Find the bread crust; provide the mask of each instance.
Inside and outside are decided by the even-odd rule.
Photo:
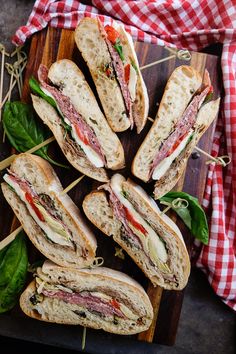
[[[20,171],[19,169],[22,164],[27,162],[33,166],[37,175],[43,176],[45,182],[43,188],[47,190],[47,194],[52,198],[57,205],[64,218],[68,219],[69,226],[74,230],[74,235],[73,239],[77,246],[76,250],[73,251],[67,248],[53,243],[47,240],[42,230],[30,215],[25,205],[13,190],[11,190],[5,182],[1,185],[4,196],[12,208],[18,218],[31,241],[40,252],[56,263],[63,266],[70,266],[79,267],[89,265],[94,261],[97,244],[95,237],[82,218],[78,209],[68,195],[60,195],[63,189],[60,182],[53,169],[48,162],[38,156],[26,153],[22,153],[16,157],[11,166],[10,170],[14,172],[19,176]],[[88,250],[87,258],[85,259],[80,255],[79,250],[80,246]],[[75,235],[75,229],[77,233]]]
[[[85,283],[85,288],[91,290],[91,283],[94,284],[94,290],[98,287],[107,288],[109,283],[109,289],[114,288],[114,290],[122,289],[121,292],[129,297],[130,301],[135,302],[135,306],[139,308],[143,312],[145,308],[145,324],[139,328],[137,325],[130,328],[122,328],[122,326],[117,326],[110,322],[104,320],[103,322],[96,320],[96,317],[92,320],[88,318],[82,318],[78,316],[71,318],[68,316],[61,317],[52,311],[51,318],[44,317],[36,311],[29,300],[32,295],[35,294],[36,290],[35,280],[31,282],[22,294],[20,298],[20,306],[22,310],[26,315],[39,320],[50,322],[74,325],[80,325],[97,329],[102,329],[109,332],[119,334],[134,334],[149,328],[153,317],[153,310],[149,298],[142,287],[130,277],[120,272],[108,268],[100,267],[100,269],[82,270],[76,270],[72,268],[65,268],[59,267],[51,263],[46,262],[47,265],[44,264],[41,271],[45,274],[52,284],[63,284],[63,280],[66,285],[67,284],[81,292]],[[64,302],[62,300],[58,302],[61,308]],[[86,286],[86,279],[90,285]],[[43,308],[44,299],[41,306]]]

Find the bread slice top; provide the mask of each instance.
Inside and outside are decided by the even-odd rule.
[[[82,115],[87,124],[92,128],[98,140],[102,150],[106,158],[108,168],[116,170],[124,167],[125,163],[124,158],[124,150],[117,136],[111,129],[106,119],[100,109],[94,95],[83,74],[76,64],[70,60],[66,59],[62,59],[52,64],[47,75],[53,84],[60,87],[63,94],[70,98],[70,100],[78,113]]]
[[[9,169],[16,174],[19,178],[24,178],[32,185],[34,189],[37,194],[44,193],[52,197],[60,211],[61,211],[65,216],[68,212],[70,216],[75,228],[77,228],[78,234],[88,243],[90,248],[94,251],[97,246],[96,238],[89,228],[86,223],[83,219],[78,208],[67,194],[61,194],[63,188],[54,170],[50,164],[45,160],[38,156],[27,153],[20,153],[14,160]]]
[[[158,111],[157,115],[153,124],[135,156],[134,161],[133,159],[131,170],[134,175],[145,182],[148,182],[149,178],[149,172],[151,164],[162,143],[169,135],[173,127],[182,116],[189,102],[194,94],[199,88],[201,86],[202,80],[201,76],[193,67],[183,65],[175,69],[171,75],[166,85],[164,92]]]

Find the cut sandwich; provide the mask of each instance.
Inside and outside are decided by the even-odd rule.
[[[149,299],[143,288],[135,281],[128,276],[120,272],[103,267],[87,270],[77,270],[70,268],[59,267],[50,262],[46,261],[41,268],[38,268],[35,280],[32,281],[21,296],[20,301],[21,308],[25,314],[33,318],[44,321],[62,324],[79,325],[96,329],[101,329],[113,333],[127,335],[138,333],[148,329],[150,327],[153,316],[153,310]]]
[[[137,177],[145,182],[156,180],[154,194],[157,199],[173,188],[181,176],[186,166],[189,157],[201,137],[218,114],[220,99],[211,101],[213,90],[207,70],[204,76],[203,83],[200,75],[196,70],[189,66],[179,66],[172,74],[167,83],[159,108],[157,116],[150,130],[138,151],[132,163],[132,173]]]
[[[130,180],[127,180],[122,176],[116,173],[111,179],[110,183],[101,187],[105,190],[101,190],[92,192],[86,196],[83,202],[83,208],[87,218],[104,233],[109,236],[113,236],[113,238],[133,259],[151,281],[154,286],[158,285],[166,289],[179,290],[183,289],[187,283],[190,271],[190,263],[188,253],[180,231],[173,221],[160,211],[153,199],[149,197],[143,189]]]
[[[39,156],[23,153],[16,157],[7,173],[3,177],[5,181],[1,185],[4,196],[16,215],[26,233],[36,248],[49,259],[62,266],[82,267],[90,265],[94,259],[97,245],[96,239],[82,218],[78,209],[68,195],[62,193],[63,189],[60,182],[50,164]]]
[[[75,32],[75,39],[77,46],[88,66],[96,87],[103,108],[108,121],[112,129],[116,132],[124,131],[135,125],[139,134],[142,130],[147,120],[149,105],[147,90],[139,68],[139,64],[136,55],[132,38],[125,30],[123,26],[118,24],[114,21],[112,26],[108,25],[104,27],[98,19],[84,18],[80,22]]]
[[[64,59],[56,62],[50,67],[49,71],[44,65],[40,65],[38,72],[39,85],[35,79],[30,79],[30,85],[33,91],[37,93],[40,97],[32,95],[33,105],[38,115],[51,130],[63,152],[70,163],[81,172],[99,181],[107,181],[108,179],[105,168],[115,170],[123,168],[125,163],[123,147],[116,134],[112,131],[99,107],[95,98],[81,71],[72,61]]]

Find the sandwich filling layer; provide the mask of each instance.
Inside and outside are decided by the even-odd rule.
[[[163,276],[170,281],[174,281],[176,280],[170,269],[170,262],[169,251],[164,241],[137,210],[127,198],[128,197],[122,188],[122,182],[126,180],[120,175],[114,175],[111,180],[110,184],[107,184],[101,187],[109,192],[109,202],[116,217],[122,224],[122,233],[121,237],[134,248],[143,251],[152,267],[153,265],[157,271],[162,273]]]
[[[26,206],[28,210],[30,215],[43,231],[47,239],[54,243],[59,245],[68,247],[74,250],[75,248],[75,244],[72,237],[72,233],[63,221],[61,215],[56,209],[55,205],[52,198],[46,194],[37,194],[32,186],[26,179],[18,177],[16,174],[11,171],[7,171],[9,172],[3,176],[4,179],[7,183],[14,191],[21,200]]]
[[[197,117],[197,113],[204,102],[208,97],[212,95],[212,88],[211,84],[209,80],[209,75],[210,74],[206,73],[207,80],[206,84],[200,91],[196,93],[184,112],[182,116],[178,121],[167,138],[163,141],[150,167],[149,178],[152,178],[154,180],[159,180],[167,171],[173,162],[176,158],[186,147],[193,137],[195,130],[195,125]]]
[[[111,63],[105,63],[104,67],[105,69],[104,71],[108,77],[112,79],[116,78],[120,86],[125,105],[126,110],[126,114],[129,118],[132,130],[134,125],[134,121],[133,102],[135,101],[136,95],[137,74],[135,65],[127,61],[124,56],[121,41],[121,36],[119,32],[113,27],[108,25],[104,28],[99,21],[99,29],[106,43],[109,52],[111,57]]]
[[[64,284],[54,283],[49,283],[43,276],[41,279],[40,274],[37,275],[35,280],[36,284],[36,292],[29,299],[35,310],[44,317],[48,315],[44,312],[43,303],[46,298],[54,299],[70,306],[73,312],[79,317],[84,319],[91,314],[103,319],[103,320],[111,322],[116,325],[118,325],[120,320],[131,320],[136,325],[143,325],[143,318],[134,307],[131,302],[126,299],[122,299],[122,295],[114,290],[110,291],[104,287],[104,293],[101,287],[93,288],[95,289],[76,290]]]
[[[62,124],[65,128],[71,135],[74,141],[79,145],[81,149],[85,154],[88,159],[94,166],[99,168],[104,166],[106,163],[105,155],[103,154],[101,146],[97,138],[95,133],[91,127],[87,123],[83,117],[76,111],[69,97],[65,96],[60,90],[52,86],[47,83],[48,77],[48,70],[45,66],[41,64],[39,68],[38,75],[42,91],[48,96],[52,98],[55,102],[56,107],[62,119]]]

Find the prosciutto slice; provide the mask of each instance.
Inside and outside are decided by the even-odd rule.
[[[169,156],[169,152],[173,147],[178,140],[185,136],[194,125],[196,121],[197,113],[201,105],[205,99],[210,90],[210,86],[207,86],[198,94],[194,96],[194,97],[184,112],[182,117],[177,123],[172,132],[168,137],[163,143],[161,147],[153,161],[150,170],[149,177],[150,179],[155,169],[163,159]]]
[[[64,117],[74,126],[79,135],[83,137],[83,141],[93,149],[99,156],[105,164],[105,157],[103,153],[99,142],[92,128],[88,125],[84,119],[75,109],[69,97],[65,96],[60,90],[52,86],[47,83],[48,77],[48,71],[47,67],[41,64],[38,71],[38,78],[42,87],[44,88],[52,95]]]
[[[49,290],[43,289],[42,292],[45,296],[59,299],[71,304],[76,304],[84,307],[88,309],[88,310],[100,312],[101,314],[108,315],[115,315],[121,318],[125,318],[124,314],[123,314],[119,308],[119,304],[114,300],[108,301],[110,300],[104,300],[98,297],[92,295],[90,292],[86,291],[79,293],[69,293],[65,291]]]

